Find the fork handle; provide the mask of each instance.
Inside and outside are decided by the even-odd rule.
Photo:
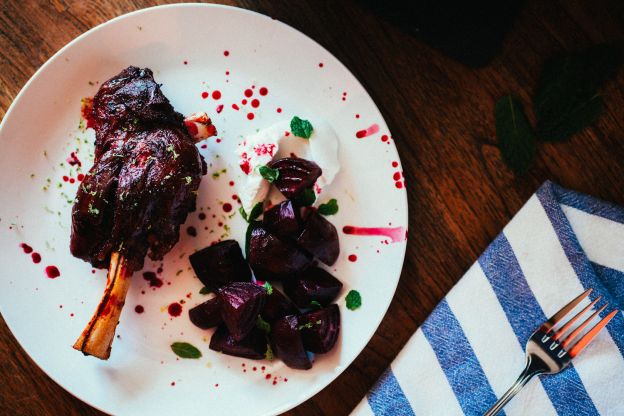
[[[539,374],[544,373],[544,369],[528,357],[525,368],[515,382],[509,389],[483,416],[492,416],[497,415],[508,402],[521,390],[532,377]]]

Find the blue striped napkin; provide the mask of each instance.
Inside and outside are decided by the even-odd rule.
[[[351,415],[482,415],[511,385],[524,367],[524,347],[530,335],[542,322],[587,288],[593,287],[592,300],[601,295],[611,306],[603,313],[624,307],[624,209],[563,188],[551,182],[545,182],[459,282],[440,303]],[[506,415],[624,415],[624,315],[620,312],[564,373],[532,380],[504,409]]]

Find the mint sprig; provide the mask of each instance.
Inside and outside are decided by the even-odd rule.
[[[362,303],[362,299],[360,293],[356,290],[350,290],[346,296],[345,299],[346,303],[346,307],[350,310],[355,310],[361,307]]]
[[[333,215],[337,213],[339,209],[338,204],[336,199],[332,198],[326,203],[319,205],[318,210],[319,213],[326,216]]]
[[[259,172],[263,178],[269,182],[270,183],[272,183],[279,178],[279,170],[271,168],[265,165],[259,167]]]
[[[295,136],[300,137],[305,139],[309,139],[313,131],[313,127],[311,123],[307,120],[302,119],[295,115],[290,122],[290,127],[291,131]]]
[[[170,345],[172,350],[178,357],[188,359],[196,359],[201,358],[202,354],[199,349],[188,343],[184,342],[176,342]]]

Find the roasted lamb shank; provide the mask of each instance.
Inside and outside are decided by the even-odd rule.
[[[103,84],[93,99],[91,115],[96,135],[94,163],[78,190],[72,213],[71,253],[98,268],[110,267],[105,293],[93,317],[73,347],[85,354],[107,359],[110,354],[111,345],[133,271],[141,270],[146,255],[155,260],[161,259],[178,242],[180,225],[185,221],[187,214],[195,209],[197,191],[202,177],[206,172],[206,165],[195,144],[198,122],[204,138],[217,133],[207,116],[185,120],[181,114],[176,112],[155,81],[151,70],[129,67]]]

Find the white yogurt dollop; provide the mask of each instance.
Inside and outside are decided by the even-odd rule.
[[[308,140],[293,135],[290,131],[290,121],[279,122],[252,135],[243,140],[236,148],[236,153],[239,158],[239,165],[244,177],[239,183],[239,195],[242,205],[246,212],[250,211],[256,203],[264,201],[270,193],[270,183],[260,176],[258,167],[268,164],[271,160],[294,156],[315,162],[322,170],[322,174],[316,182],[315,191],[318,195],[331,183],[340,169],[338,157],[338,137],[329,124],[323,121],[310,119],[313,129],[312,135]],[[271,196],[275,195],[279,198],[279,192],[275,191]]]

